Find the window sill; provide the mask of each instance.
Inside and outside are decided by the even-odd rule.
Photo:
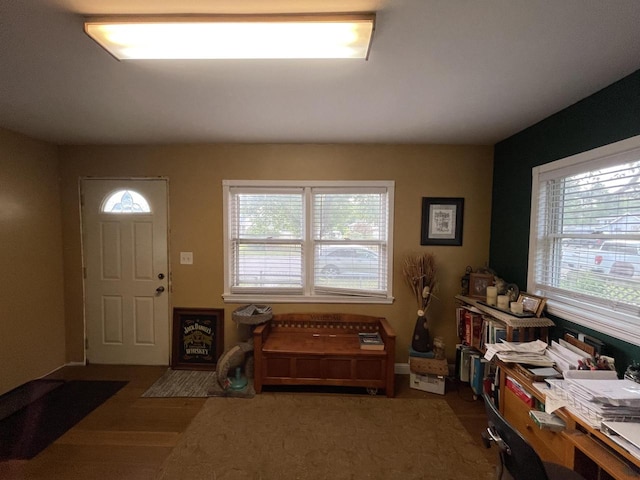
[[[257,304],[264,303],[281,303],[328,304],[392,304],[394,300],[393,297],[389,298],[364,297],[348,296],[331,296],[327,295],[319,296],[272,295],[230,294],[223,294],[223,299],[225,303],[253,303]]]
[[[640,331],[638,331],[638,319],[630,315],[605,309],[600,309],[594,306],[592,311],[585,309],[583,305],[574,305],[557,300],[550,299],[547,303],[547,310],[550,314],[566,320],[602,333],[640,347]]]

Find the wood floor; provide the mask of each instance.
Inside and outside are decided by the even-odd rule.
[[[0,462],[0,479],[5,480],[149,480],[155,478],[159,468],[206,400],[205,398],[141,398],[142,394],[166,371],[166,367],[114,366],[92,365],[84,367],[65,367],[47,378],[94,380],[128,380],[129,384],[32,460]],[[445,399],[473,438],[480,445],[480,432],[486,428],[486,418],[482,401],[474,400],[469,386],[464,384],[458,386],[453,382],[447,382],[447,392],[444,397],[409,388],[408,375],[396,376],[396,397],[405,398]],[[495,463],[495,449],[488,450],[483,449],[490,462]]]

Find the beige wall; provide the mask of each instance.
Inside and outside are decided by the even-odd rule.
[[[60,367],[65,362],[65,338],[63,294],[62,242],[60,196],[56,147],[4,130],[0,129],[0,272],[0,299],[0,394]]]
[[[78,196],[78,178],[82,176],[161,176],[169,178],[170,203],[170,259],[173,278],[172,305],[179,307],[204,307],[225,308],[225,343],[228,347],[238,339],[238,333],[230,315],[238,305],[223,303],[222,179],[391,180],[396,181],[394,240],[394,303],[390,305],[316,305],[274,304],[274,312],[310,311],[357,312],[387,317],[398,334],[397,362],[407,362],[407,352],[416,317],[416,308],[409,289],[403,282],[400,266],[408,253],[428,251],[434,252],[440,271],[439,280],[440,288],[430,310],[432,332],[445,338],[448,358],[454,358],[456,340],[453,297],[460,289],[460,279],[467,265],[482,266],[488,260],[492,177],[493,147],[454,146],[311,145],[201,145],[197,146],[119,147],[97,146],[60,147],[61,165],[65,279],[66,333],[68,361],[83,360],[82,282]],[[425,196],[465,197],[464,242],[462,247],[420,247],[421,198]],[[193,251],[194,265],[179,265],[179,251]]]

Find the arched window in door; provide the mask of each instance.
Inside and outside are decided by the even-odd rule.
[[[131,190],[119,190],[107,196],[107,198],[103,201],[101,211],[104,213],[130,214],[143,213],[151,213],[151,209],[147,200],[142,195],[135,191]]]

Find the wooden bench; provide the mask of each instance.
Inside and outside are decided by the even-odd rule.
[[[385,318],[350,314],[275,314],[270,321],[255,328],[253,332],[255,369],[254,386],[257,393],[261,393],[263,385],[318,385],[362,387],[375,390],[383,389],[388,397],[394,397],[395,333]],[[385,344],[384,350],[363,350],[359,346],[358,332],[379,332]]]

